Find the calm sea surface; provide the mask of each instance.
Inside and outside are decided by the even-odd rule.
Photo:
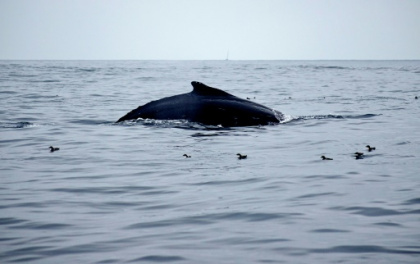
[[[0,61],[0,263],[294,263],[420,263],[420,98],[420,61]],[[192,91],[191,81],[198,81],[273,108],[285,114],[287,118],[282,124],[260,127],[225,128],[209,127],[178,121],[155,122],[150,120],[117,124],[113,123],[129,111],[150,101]],[[363,159],[354,159],[355,151],[365,152]],[[238,161],[236,153],[248,154],[248,159]],[[60,147],[60,151],[50,152],[48,146]],[[366,144],[376,147],[371,153],[366,150]],[[334,159],[323,161],[321,154]]]

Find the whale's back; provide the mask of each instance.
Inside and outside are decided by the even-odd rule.
[[[242,99],[217,88],[210,87],[199,82],[192,82],[193,91],[189,93],[177,95],[150,102],[133,110],[121,118],[116,122],[140,118],[147,119],[170,120],[182,119],[200,123],[207,125],[221,125],[225,127],[236,126],[242,126],[265,125],[272,123],[279,123],[282,117],[281,113],[267,107],[251,101]]]

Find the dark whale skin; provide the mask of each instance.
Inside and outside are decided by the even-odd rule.
[[[199,123],[206,125],[210,125],[228,127],[265,125],[278,123],[284,119],[282,113],[251,101],[239,98],[224,91],[219,89],[210,87],[199,82],[194,81],[191,83],[194,88],[192,92],[173,96],[150,102],[131,111],[119,119],[117,123],[127,120],[131,120],[139,118],[145,119],[168,120],[186,120]]]

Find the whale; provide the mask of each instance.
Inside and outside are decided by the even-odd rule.
[[[284,118],[283,113],[249,100],[242,99],[220,89],[211,87],[196,81],[190,83],[193,87],[192,92],[167,97],[147,103],[129,112],[125,115],[118,119],[117,123],[129,120],[145,119],[166,120],[185,120],[206,125],[228,127],[251,126],[256,126],[274,124],[280,123]]]

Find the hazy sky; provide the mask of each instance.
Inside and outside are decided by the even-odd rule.
[[[269,60],[300,59],[420,59],[420,0],[0,0],[0,59],[130,59],[137,60],[158,59],[195,60],[210,59],[224,59],[229,49],[229,60],[259,59]]]

